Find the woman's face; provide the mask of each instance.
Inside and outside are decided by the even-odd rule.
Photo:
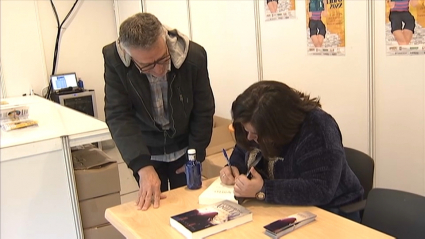
[[[242,124],[244,128],[244,129],[247,133],[247,139],[250,141],[255,141],[258,145],[258,136],[256,132],[256,129],[249,123],[244,123],[246,124]]]

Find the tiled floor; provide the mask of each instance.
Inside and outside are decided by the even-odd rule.
[[[120,193],[121,197],[121,203],[125,203],[127,202],[134,201],[137,195],[138,190],[138,186],[132,174],[132,172],[127,166],[123,160],[117,148],[116,147],[110,148],[105,148],[104,146],[103,151],[109,155],[110,157],[118,162],[119,175],[120,179],[121,191]]]

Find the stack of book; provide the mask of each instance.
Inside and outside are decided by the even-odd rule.
[[[316,215],[310,212],[304,212],[300,213],[294,214],[282,219],[277,220],[263,227],[266,229],[265,234],[275,239],[279,238],[293,231],[298,228],[303,226],[315,220],[316,219]]]
[[[26,105],[12,105],[5,101],[1,101],[1,107],[0,122],[1,126],[4,131],[8,131],[17,129],[24,128],[31,126],[36,126],[38,125],[37,121],[29,119],[28,120],[29,114],[29,107]]]
[[[170,220],[170,225],[187,238],[193,239],[206,237],[237,226],[252,221],[252,213],[244,207],[234,202],[227,200],[225,200],[220,202],[201,208],[188,211],[171,217]]]

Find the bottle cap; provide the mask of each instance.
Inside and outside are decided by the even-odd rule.
[[[189,154],[196,154],[196,150],[194,149],[190,149],[186,152]]]

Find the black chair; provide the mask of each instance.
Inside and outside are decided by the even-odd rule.
[[[350,148],[346,147],[344,148],[347,161],[349,166],[359,180],[364,189],[364,193],[363,198],[361,201],[350,204],[340,207],[340,210],[345,213],[350,213],[358,211],[360,212],[360,217],[362,217],[363,211],[366,205],[366,200],[370,191],[373,186],[374,166],[374,162],[372,158],[368,155],[360,151]]]
[[[406,192],[395,190],[378,188],[374,188],[370,192],[368,196],[367,202],[362,221],[362,224],[392,236],[397,238],[420,239],[425,239],[425,197],[418,195]]]

